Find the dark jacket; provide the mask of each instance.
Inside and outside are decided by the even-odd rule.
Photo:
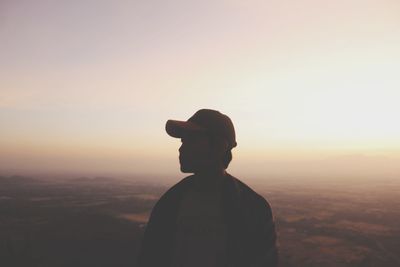
[[[226,223],[228,231],[228,267],[261,267],[277,266],[278,257],[277,244],[277,238],[274,221],[270,205],[263,197],[254,191],[247,185],[238,179],[227,173],[222,183],[222,207],[223,217]],[[171,255],[173,247],[172,241],[176,230],[176,220],[178,213],[179,204],[183,193],[194,180],[192,175],[184,178],[164,193],[154,207],[145,230],[137,260],[137,267],[154,267],[156,266],[171,267]]]

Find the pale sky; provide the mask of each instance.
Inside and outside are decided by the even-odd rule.
[[[200,108],[216,109],[231,117],[236,128],[238,146],[233,150],[234,158],[229,169],[233,174],[253,176],[342,173],[357,175],[400,175],[400,1],[347,0],[339,1],[312,0],[182,1],[101,1],[97,0],[43,1],[0,0],[0,171],[60,171],[107,173],[127,173],[179,175],[178,152],[180,140],[169,137],[164,130],[166,119],[186,120]]]

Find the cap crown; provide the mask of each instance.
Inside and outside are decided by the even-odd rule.
[[[235,133],[234,126],[230,118],[226,115],[216,110],[208,109],[200,109],[192,116],[187,120],[194,123],[206,129],[210,133],[221,137],[227,140],[231,148],[235,147],[237,146]]]

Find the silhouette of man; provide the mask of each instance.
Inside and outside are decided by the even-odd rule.
[[[258,267],[277,266],[278,257],[275,224],[269,203],[260,195],[243,182],[229,174],[226,170],[232,158],[231,149],[236,147],[235,130],[232,122],[229,117],[215,110],[207,109],[201,109],[186,121],[168,120],[166,124],[166,131],[171,137],[181,138],[182,144],[179,149],[180,170],[184,173],[193,173],[180,181],[164,193],[154,207],[145,230],[137,260],[138,266],[142,267],[157,266],[184,267]]]

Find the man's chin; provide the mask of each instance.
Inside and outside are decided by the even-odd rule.
[[[181,165],[180,169],[182,173],[194,173],[194,170],[193,169],[188,167],[189,166],[183,166]]]

